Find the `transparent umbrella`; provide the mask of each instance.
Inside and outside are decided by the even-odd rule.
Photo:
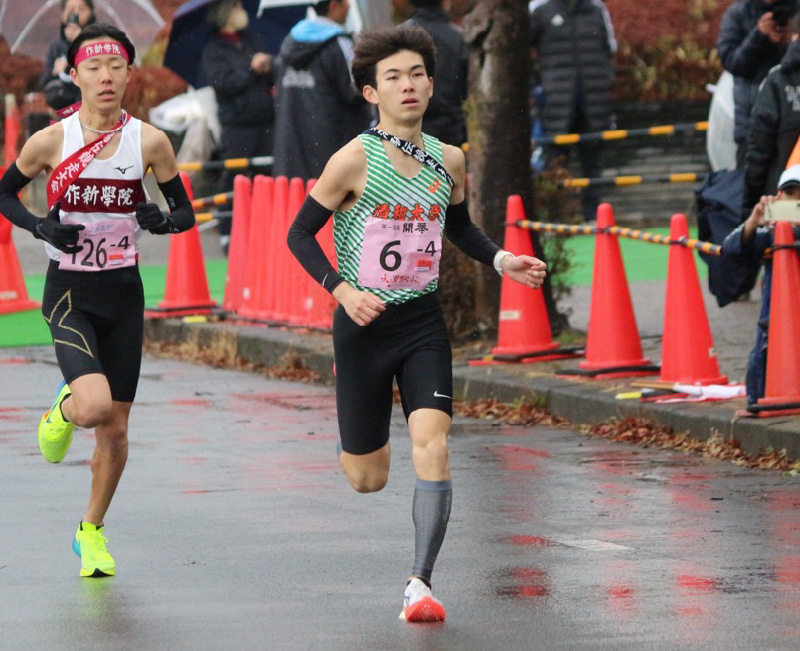
[[[60,24],[60,0],[0,0],[0,33],[10,46],[11,52],[38,58],[44,58],[50,45],[57,36]],[[94,4],[96,21],[112,23],[127,34],[140,54],[148,47],[158,32],[164,26],[164,21],[150,0],[95,0]]]

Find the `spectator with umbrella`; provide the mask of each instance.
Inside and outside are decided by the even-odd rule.
[[[208,8],[207,19],[216,29],[203,50],[201,66],[203,76],[215,91],[218,105],[218,114],[221,130],[219,153],[222,158],[250,158],[269,154],[271,150],[271,129],[274,119],[272,96],[272,57],[261,49],[255,38],[248,31],[249,17],[240,0],[217,0]],[[219,229],[221,249],[227,254],[230,237],[230,220],[220,221]],[[229,192],[232,188],[234,171],[225,169],[221,175],[218,185],[218,192]]]
[[[47,104],[56,111],[67,108],[80,100],[81,96],[80,90],[71,79],[67,62],[67,51],[70,44],[85,26],[95,22],[94,7],[93,0],[61,0],[61,22],[58,39],[51,44],[45,60],[44,71],[40,80],[40,85],[44,93]]]

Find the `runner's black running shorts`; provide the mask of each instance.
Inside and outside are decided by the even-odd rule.
[[[51,261],[47,273],[43,297],[42,313],[49,325],[59,365],[67,384],[86,374],[100,373],[105,375],[109,383],[113,401],[132,402],[136,394],[142,358],[144,293],[138,267],[134,266],[99,272],[60,271],[57,262]]]
[[[367,454],[383,447],[388,442],[393,396],[393,378],[397,380],[406,420],[413,411],[422,408],[437,409],[452,417],[452,352],[442,312],[436,294],[431,293],[399,305],[391,305],[367,326],[358,326],[339,305],[334,314],[333,327],[334,352],[336,367],[336,390],[338,419],[343,450],[352,454]]]

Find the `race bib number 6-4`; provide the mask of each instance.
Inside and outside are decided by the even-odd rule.
[[[81,250],[72,254],[61,252],[59,264],[59,269],[73,271],[100,271],[136,265],[137,259],[137,248],[134,229],[134,222],[130,219],[114,219],[85,225],[85,229],[79,232],[79,238],[78,245],[82,246]]]
[[[387,290],[394,289],[408,289],[421,290],[438,277],[441,252],[441,228],[438,221],[411,222],[382,219],[369,217],[366,225],[358,281],[362,287]]]

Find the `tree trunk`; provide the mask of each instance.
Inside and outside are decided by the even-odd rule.
[[[530,164],[530,119],[528,105],[530,77],[529,20],[526,3],[515,0],[479,0],[464,19],[464,34],[470,49],[470,97],[467,108],[469,151],[468,156],[470,213],[473,219],[498,244],[503,245],[506,204],[508,195],[521,195],[527,216],[532,215],[533,187]],[[493,270],[482,265],[477,285],[476,310],[479,321],[487,323],[489,332],[496,332],[498,314],[500,278]],[[543,289],[548,310],[556,311],[549,282]],[[540,259],[543,255],[536,233],[531,231],[534,253]]]

